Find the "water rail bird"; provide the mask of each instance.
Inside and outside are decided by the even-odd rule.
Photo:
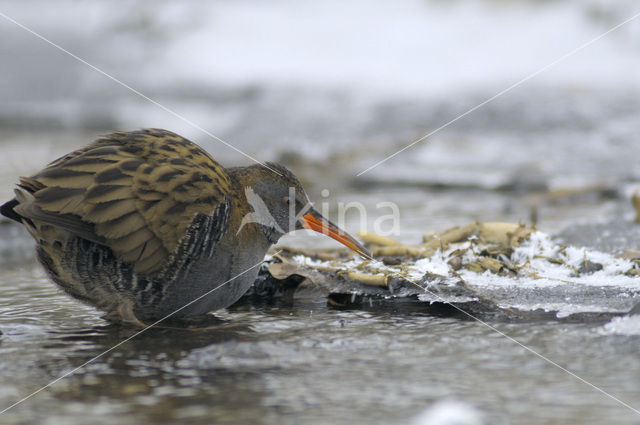
[[[172,132],[157,128],[128,132],[114,132],[56,160],[31,177],[22,177],[15,190],[15,197],[0,207],[2,215],[24,224],[36,242],[37,258],[52,279],[67,293],[106,312],[106,319],[142,324],[170,315],[174,317],[192,317],[230,306],[246,292],[257,276],[260,263],[270,247],[289,231],[306,228],[327,234],[366,258],[372,258],[367,250],[354,238],[329,221],[313,208],[299,180],[284,166],[273,163],[243,167],[224,168],[196,144]],[[215,288],[211,293],[195,302],[192,301]]]

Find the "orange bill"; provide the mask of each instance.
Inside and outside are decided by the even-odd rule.
[[[310,229],[328,236],[341,243],[356,252],[365,259],[372,260],[373,258],[369,251],[363,246],[353,237],[325,218],[321,214],[314,210],[311,211],[300,218],[304,228]]]

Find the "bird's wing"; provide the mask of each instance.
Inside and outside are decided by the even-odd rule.
[[[197,145],[173,133],[164,130],[148,129],[134,132],[116,132],[102,138],[87,147],[71,153],[53,162],[33,177],[22,179],[20,187],[33,194],[32,201],[19,206],[16,210],[25,217],[57,226],[86,239],[110,247],[119,258],[134,265],[134,271],[150,275],[160,270],[168,261],[196,216],[200,214],[211,216],[229,213],[230,180],[224,169],[207,153]],[[216,232],[222,232],[222,224],[227,218],[222,216]]]

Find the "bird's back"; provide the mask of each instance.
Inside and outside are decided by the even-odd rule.
[[[176,134],[165,130],[147,129],[133,132],[118,132],[102,137],[86,147],[59,158],[33,176],[22,178],[16,190],[16,198],[1,206],[1,214],[25,224],[37,243],[38,258],[55,281],[72,295],[111,312],[125,304],[157,305],[166,294],[166,286],[185,276],[197,261],[211,257],[224,231],[230,212],[230,180],[223,167],[200,147]]]

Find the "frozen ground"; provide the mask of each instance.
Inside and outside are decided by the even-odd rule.
[[[406,255],[398,265],[385,265],[381,260],[369,261],[357,258],[346,261],[320,261],[299,254],[289,260],[300,267],[300,275],[309,277],[315,284],[327,289],[332,293],[347,293],[380,296],[380,291],[357,286],[335,285],[336,289],[315,274],[305,275],[306,270],[335,270],[336,277],[348,270],[355,270],[370,276],[386,276],[386,282],[397,277],[408,282],[389,292],[382,291],[382,295],[394,300],[417,295],[419,299],[427,303],[435,302],[464,303],[484,300],[502,309],[530,312],[541,311],[555,314],[556,318],[561,319],[580,313],[609,313],[626,314],[640,304],[640,281],[634,274],[637,267],[632,260],[592,249],[558,243],[542,231],[533,231],[520,245],[511,249],[499,248],[505,253],[489,254],[488,249],[499,252],[496,244],[482,241],[482,235],[462,242],[444,242],[445,247],[416,260]],[[491,267],[482,261],[493,261]]]

